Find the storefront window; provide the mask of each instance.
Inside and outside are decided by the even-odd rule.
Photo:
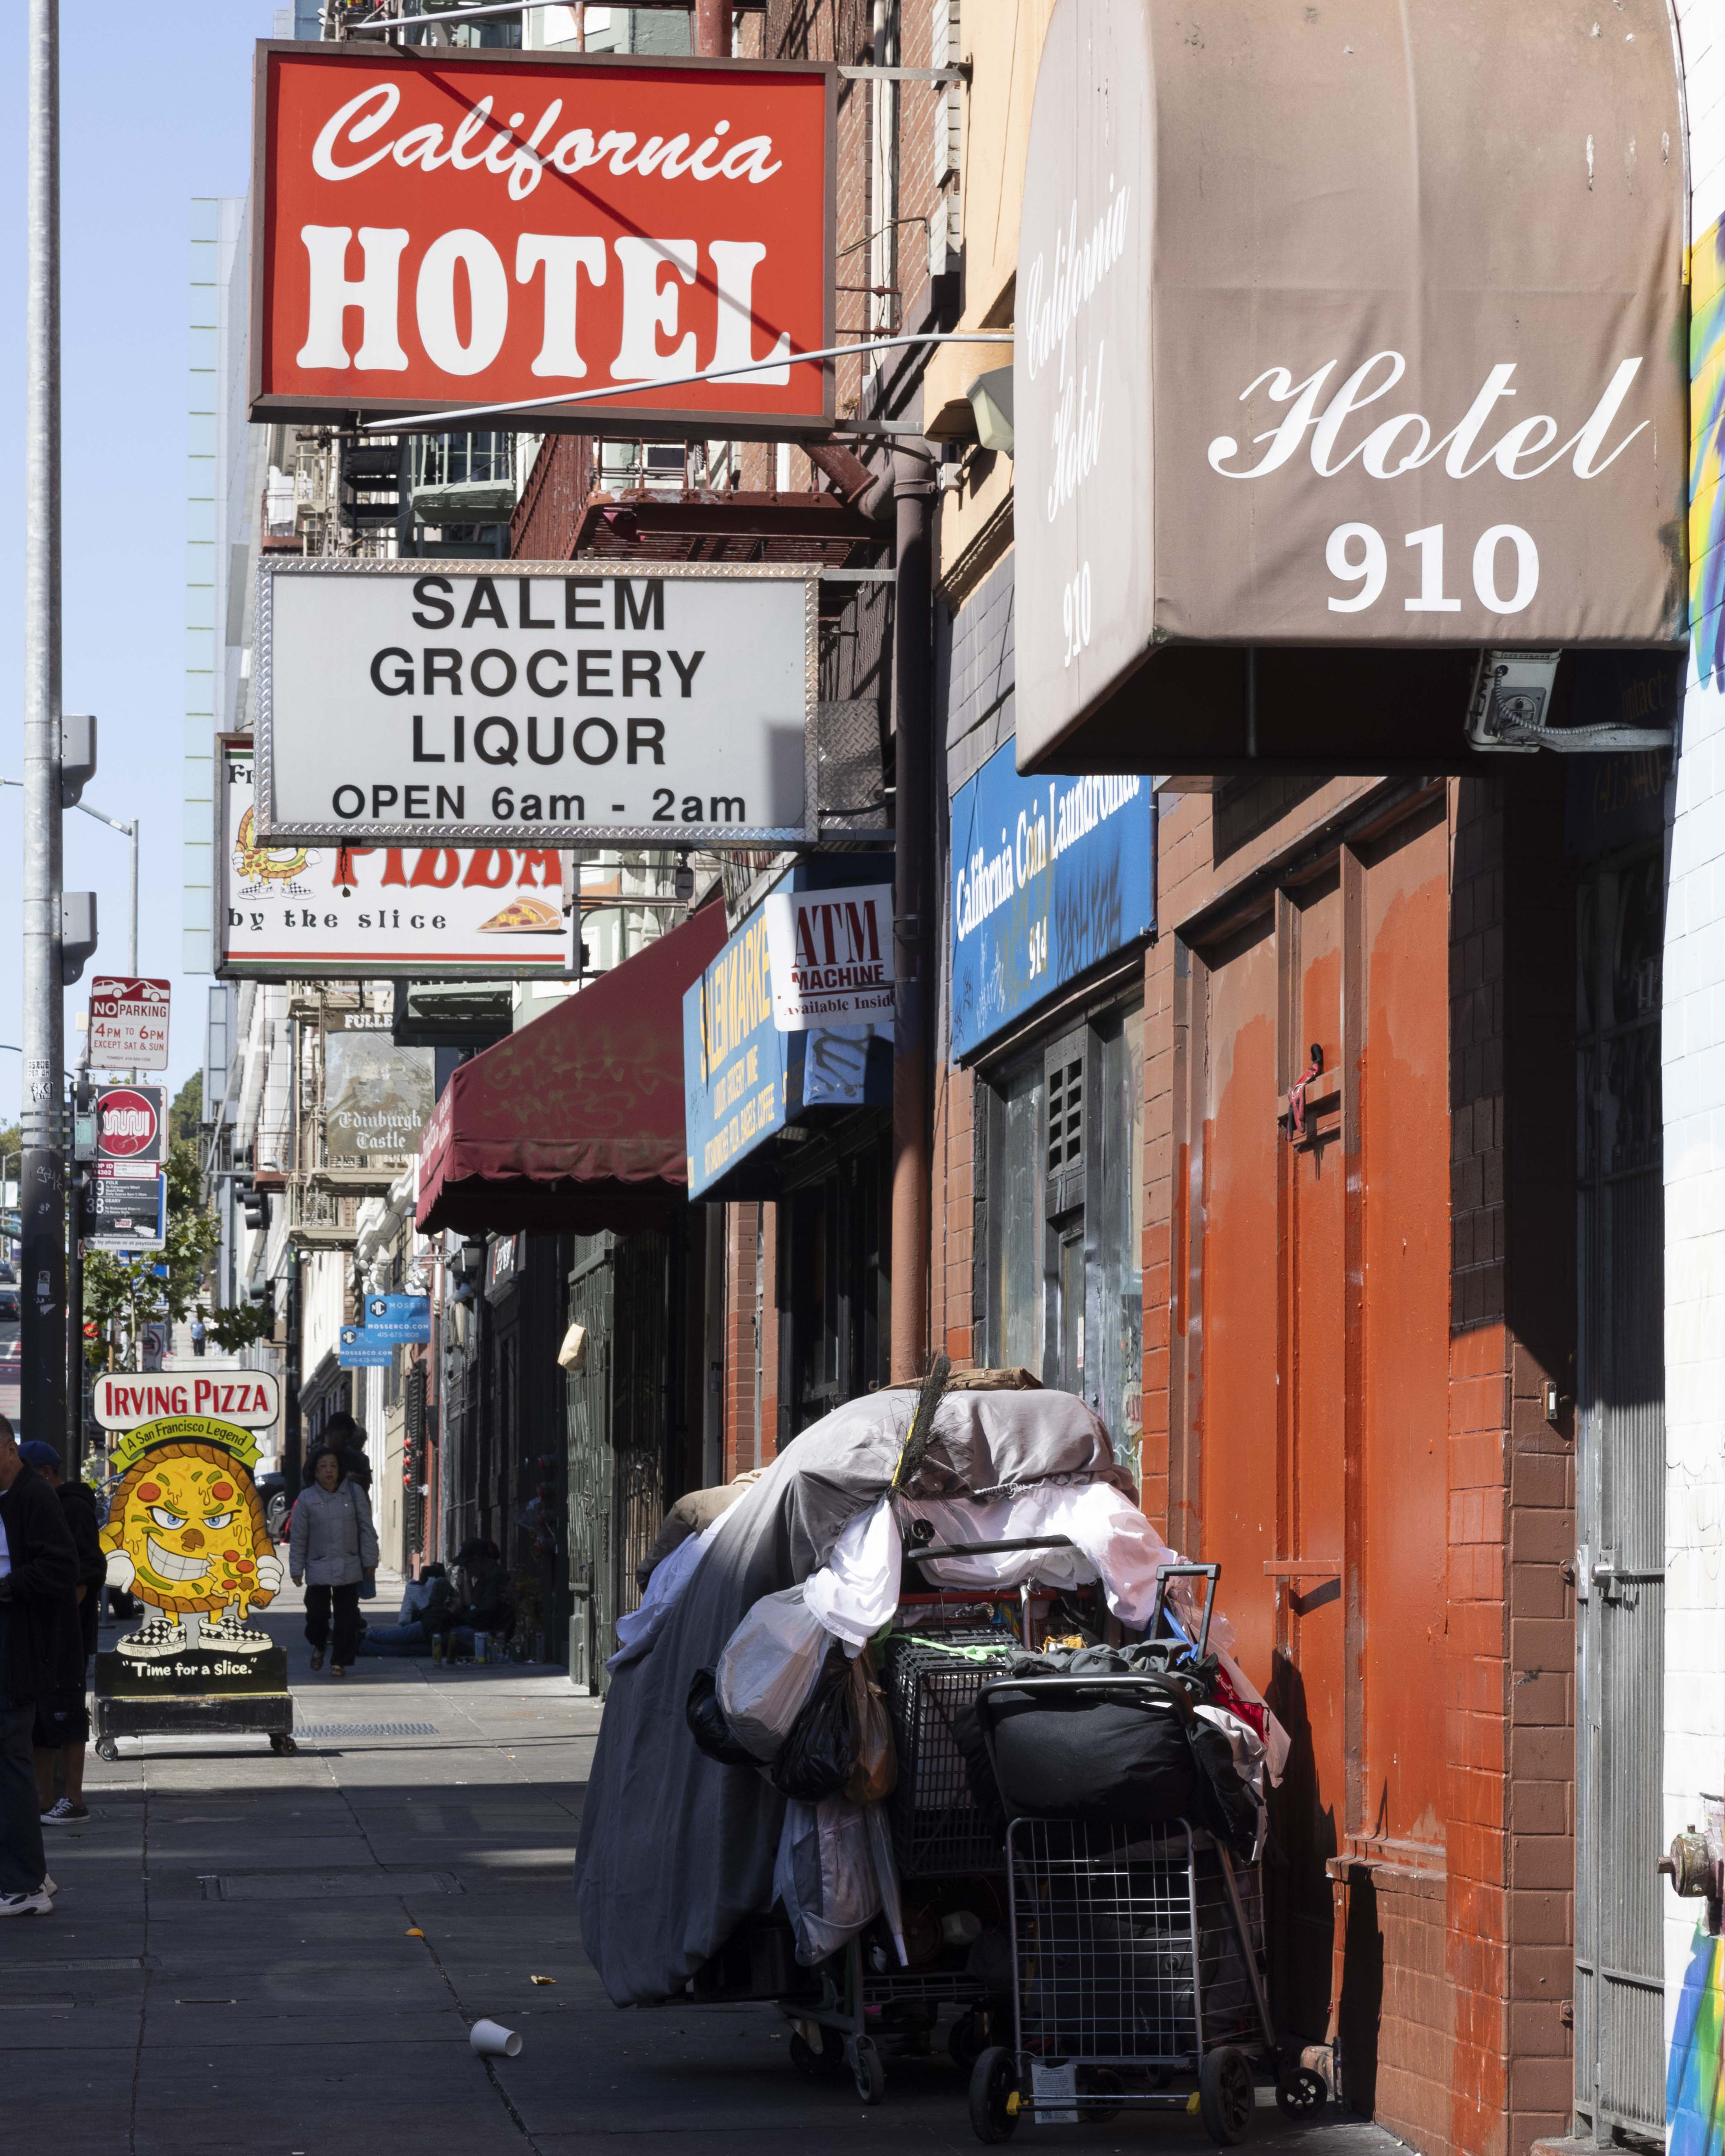
[[[1000,1367],[1022,1366],[1040,1375],[1043,1368],[1044,1264],[1043,1146],[1044,1080],[1041,1056],[1011,1076],[993,1093],[988,1175],[988,1353],[989,1363]]]
[[[1141,1430],[1143,1187],[1142,1005],[1132,1005],[1068,1029],[987,1089],[985,1351],[990,1363],[1027,1366],[1049,1384],[1077,1393],[1091,1403],[1106,1424],[1122,1460],[1135,1466]]]

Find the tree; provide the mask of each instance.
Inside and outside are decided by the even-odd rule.
[[[193,1072],[174,1097],[168,1111],[169,1137],[174,1141],[188,1141],[195,1144],[198,1138],[201,1126],[203,1102],[203,1075],[201,1070]]]

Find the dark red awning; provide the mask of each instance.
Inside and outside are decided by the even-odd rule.
[[[470,1235],[524,1231],[624,1232],[659,1225],[686,1199],[682,999],[726,939],[725,909],[715,902],[547,1015],[455,1070],[423,1136],[418,1224],[423,1232],[450,1229]]]

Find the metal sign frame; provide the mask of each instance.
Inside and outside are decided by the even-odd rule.
[[[819,697],[819,564],[747,564],[394,559],[357,561],[336,557],[265,559],[259,562],[255,663],[254,832],[270,844],[435,844],[450,847],[522,844],[524,835],[542,848],[649,847],[668,850],[813,847],[819,837],[818,724]],[[275,813],[273,584],[276,577],[486,578],[495,583],[518,578],[566,578],[577,573],[584,579],[642,581],[801,582],[804,595],[803,820],[800,825],[746,826],[663,822],[644,824],[470,822],[280,821]]]
[[[448,48],[382,48],[370,42],[311,44],[300,41],[259,40],[255,47],[249,306],[248,393],[249,418],[345,423],[357,416],[418,415],[436,408],[468,408],[472,398],[264,393],[262,388],[268,221],[272,206],[268,151],[272,59],[278,54],[371,68],[402,64],[520,66],[583,72],[620,71],[639,74],[820,77],[825,83],[821,350],[836,342],[835,298],[838,68],[826,61],[574,53],[493,48],[453,52]],[[835,414],[836,364],[821,362],[822,405],[819,412],[777,413],[757,406],[738,412],[634,403],[623,384],[615,405],[594,402],[560,411],[554,406],[532,414],[536,430],[697,440],[721,438],[766,441],[830,434]]]

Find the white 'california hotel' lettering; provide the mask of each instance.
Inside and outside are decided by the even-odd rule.
[[[371,85],[331,115],[316,140],[311,162],[319,178],[343,182],[390,157],[404,170],[484,169],[506,181],[511,200],[531,194],[547,166],[569,175],[605,162],[611,173],[762,183],[780,171],[768,135],[724,143],[731,122],[718,118],[697,146],[685,134],[637,143],[633,133],[570,128],[542,149],[562,114],[562,100],[553,100],[526,135],[524,111],[495,121],[489,95],[470,107],[446,141],[443,125],[427,122],[354,155],[385,130],[400,103],[400,88],[388,81]],[[411,236],[406,228],[362,226],[357,233],[364,265],[357,279],[346,274],[352,227],[307,223],[300,229],[311,270],[306,333],[296,364],[307,368],[398,372],[410,363],[398,339],[402,259]],[[418,329],[428,356],[440,370],[457,377],[480,373],[498,357],[507,331],[511,284],[502,256],[484,233],[462,227],[440,234],[424,252],[414,291]],[[660,289],[660,270],[668,264],[685,285],[695,284],[699,249],[694,239],[627,235],[613,241],[623,292],[621,341],[608,372],[613,380],[650,381],[695,371],[695,331],[661,353],[659,336],[678,334],[677,286]],[[533,375],[581,380],[588,372],[577,345],[578,281],[606,284],[610,255],[598,235],[522,233],[516,236],[513,277],[525,286],[543,270],[543,331]],[[788,363],[752,373],[750,383],[765,388],[789,381],[788,333],[764,356],[752,350],[752,284],[767,247],[752,241],[708,241],[718,308],[712,368],[748,365],[762,357]],[[468,335],[462,338],[455,301],[457,271],[465,269],[471,305]],[[363,328],[357,352],[349,356],[343,321],[349,307],[361,312]]]

